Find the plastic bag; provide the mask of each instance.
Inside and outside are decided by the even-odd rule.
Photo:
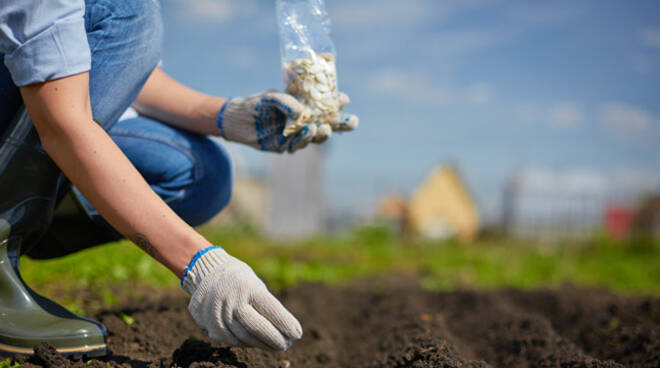
[[[331,38],[330,21],[325,8],[324,0],[277,0],[276,6],[280,40],[281,58],[284,75],[285,91],[290,94],[309,107],[309,113],[299,119],[294,125],[288,127],[283,134],[288,135],[298,130],[304,125],[312,123],[329,123],[336,119],[340,105],[337,86],[336,63],[336,50]]]

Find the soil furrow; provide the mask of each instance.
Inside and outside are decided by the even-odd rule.
[[[302,284],[281,295],[283,302],[302,322],[305,336],[284,354],[273,354],[254,349],[227,348],[216,345],[206,338],[188,315],[184,293],[148,296],[142,302],[129,304],[117,309],[102,311],[95,314],[108,327],[111,355],[100,360],[72,361],[60,357],[46,346],[39,347],[36,357],[20,360],[27,367],[55,366],[66,367],[102,366],[119,367],[288,367],[354,367],[361,368],[396,367],[659,367],[660,335],[660,299],[618,296],[605,291],[564,288],[559,290],[486,292],[480,291],[432,292],[422,290],[415,280],[389,278],[357,282],[341,289],[317,284]],[[122,316],[129,315],[134,322],[128,324]]]
[[[524,367],[535,366],[588,367],[592,366],[607,367],[623,367],[611,361],[599,361],[587,355],[569,339],[557,333],[545,316],[520,310],[504,296],[498,293],[468,292],[439,295],[440,304],[445,305],[449,328],[455,336],[471,346],[477,356],[497,367]]]
[[[527,311],[543,315],[550,320],[555,330],[563,336],[575,342],[586,353],[603,360],[612,359],[629,366],[660,366],[660,329],[657,324],[660,319],[660,300],[647,297],[626,297],[615,295],[603,290],[583,290],[565,286],[561,291],[545,290],[530,292],[524,292],[513,290],[506,292],[506,297],[521,308]]]

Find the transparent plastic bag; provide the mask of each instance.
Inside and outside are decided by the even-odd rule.
[[[290,94],[309,107],[311,113],[300,118],[296,124],[289,127],[283,132],[287,135],[298,130],[304,125],[312,123],[329,123],[336,119],[339,109],[336,69],[336,50],[330,35],[330,21],[325,8],[324,0],[277,0],[276,4],[278,25],[280,33],[280,40],[281,58],[284,75],[285,91]]]
[[[330,35],[331,33],[331,22],[326,10],[325,4],[325,0],[310,0],[313,15],[318,18],[327,34]]]

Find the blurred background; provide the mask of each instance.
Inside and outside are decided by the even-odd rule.
[[[275,235],[296,236],[321,231],[341,231],[379,215],[399,217],[418,231],[443,239],[464,232],[456,222],[470,222],[470,226],[496,228],[518,235],[552,237],[553,233],[582,237],[603,226],[617,238],[629,233],[633,215],[660,191],[660,6],[656,1],[557,1],[542,4],[531,1],[466,0],[327,0],[338,56],[339,86],[353,98],[346,110],[361,117],[361,128],[349,134],[337,135],[320,149],[293,155],[271,155],[229,143],[235,160],[238,178],[234,208],[255,226]],[[270,88],[283,89],[274,1],[240,0],[162,1],[166,30],[163,60],[165,71],[192,87],[221,96],[242,96]],[[411,213],[392,213],[394,202]],[[449,203],[461,196],[462,203]]]
[[[284,287],[300,279],[331,282],[373,273],[410,272],[421,276],[428,288],[519,286],[534,287],[571,282],[633,292],[660,292],[660,3],[655,0],[623,1],[409,0],[326,0],[337,51],[339,87],[353,99],[346,110],[361,117],[359,130],[333,136],[326,144],[291,155],[269,154],[226,142],[234,158],[236,174],[235,194],[229,207],[201,231],[249,263],[274,286]],[[161,0],[166,28],[163,59],[164,70],[188,86],[219,96],[244,96],[270,88],[283,89],[274,0]],[[155,278],[168,285],[176,282],[138,250],[122,243],[94,251],[110,271],[87,277],[85,271],[69,270],[67,260],[52,265],[82,287],[102,276],[114,281]],[[39,263],[27,261],[35,279],[53,280]],[[131,259],[116,260],[119,254],[135,254]]]

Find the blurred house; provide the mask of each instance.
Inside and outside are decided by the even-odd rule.
[[[408,205],[403,197],[398,195],[388,195],[382,198],[378,206],[376,217],[377,221],[384,224],[392,229],[399,234],[406,235],[409,231],[409,222]]]
[[[631,233],[634,217],[635,219],[635,212],[633,208],[623,205],[610,205],[607,210],[604,217],[604,224],[606,233],[612,238],[620,241],[629,237]]]
[[[553,241],[568,238],[585,238],[591,236],[593,232],[602,227],[603,216],[608,204],[608,182],[600,176],[589,172],[575,171],[523,170],[517,173],[509,180],[504,190],[503,203],[503,222],[504,230],[510,235],[526,239],[545,240]]]
[[[476,206],[468,190],[454,167],[444,166],[433,170],[423,183],[417,188],[411,197],[407,210],[410,226],[412,231],[423,236],[438,239],[443,239],[454,237],[464,241],[473,240],[479,232],[480,224],[480,217]]]
[[[641,234],[648,235],[656,239],[660,239],[660,195],[655,195],[643,202],[635,216],[634,223],[634,231]]]
[[[508,234],[515,237],[545,241],[555,241],[565,239],[583,239],[603,230],[613,238],[622,240],[627,238],[634,233],[644,232],[652,234],[660,234],[660,198],[647,195],[660,190],[660,183],[651,176],[641,176],[619,171],[606,175],[584,170],[565,170],[527,169],[518,172],[511,177],[504,189],[503,198],[503,227]],[[639,198],[650,198],[643,204],[639,205]]]

